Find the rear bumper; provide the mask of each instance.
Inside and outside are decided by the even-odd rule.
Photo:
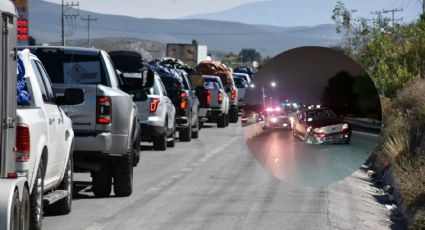
[[[177,130],[184,129],[189,127],[189,119],[191,118],[184,116],[179,116],[177,117],[176,118],[176,126]]]
[[[100,152],[106,155],[126,155],[128,148],[128,135],[126,134],[99,133],[89,136],[80,136],[82,135],[75,136],[74,152]]]
[[[332,134],[313,134],[312,137],[312,142],[315,144],[334,144],[349,143],[349,142],[351,138],[351,132],[349,131],[345,131],[341,132]]]
[[[223,113],[222,113],[221,109],[217,109],[213,108],[214,109],[210,109],[207,113],[207,117],[209,121],[214,121],[218,120]]]
[[[163,126],[155,126],[147,124],[142,124],[144,123],[140,124],[141,134],[141,140],[144,141],[152,141],[153,137],[157,137],[163,134],[164,128]]]

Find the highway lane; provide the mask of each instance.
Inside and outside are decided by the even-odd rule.
[[[379,136],[374,134],[353,131],[351,141],[349,145],[338,144],[336,145],[317,145],[307,144],[297,137],[293,136],[290,130],[274,129],[266,131],[260,135],[248,141],[249,148],[261,165],[282,181],[292,184],[306,186],[320,186],[327,185],[340,180],[350,175],[362,165],[370,155],[378,140]]]
[[[219,129],[214,126],[202,129],[200,138],[189,143],[177,143],[176,147],[165,152],[152,151],[148,146],[142,152],[141,164],[134,171],[134,193],[129,198],[118,198],[114,197],[97,199],[91,194],[88,174],[76,173],[76,184],[80,194],[74,199],[72,213],[64,216],[49,216],[44,219],[44,230],[66,230],[85,229],[89,230],[110,229],[283,229],[364,229],[389,229],[392,223],[389,219],[389,212],[369,194],[371,190],[361,173],[329,187],[292,187],[282,182],[265,169],[249,151],[243,139],[240,125],[233,124],[225,129]]]

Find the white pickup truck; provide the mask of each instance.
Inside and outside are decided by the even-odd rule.
[[[16,143],[17,169],[17,174],[27,176],[30,193],[30,226],[34,229],[42,229],[43,205],[45,212],[57,214],[66,214],[71,211],[72,199],[73,164],[72,157],[74,137],[71,120],[59,106],[81,104],[84,100],[84,92],[80,89],[67,89],[62,97],[56,97],[51,82],[42,64],[37,57],[31,54],[29,50],[18,51],[18,93],[25,92],[23,99],[18,95]]]

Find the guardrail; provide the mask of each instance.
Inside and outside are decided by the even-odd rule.
[[[365,131],[377,132],[381,132],[380,131],[382,127],[382,122],[376,119],[364,118],[346,117],[345,116],[344,121],[350,124],[353,128],[354,129],[361,129]]]

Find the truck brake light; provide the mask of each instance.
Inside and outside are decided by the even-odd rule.
[[[236,89],[232,89],[231,94],[231,98],[232,100],[236,100],[237,98],[237,93]]]
[[[187,96],[186,92],[181,92],[181,100],[180,107],[182,110],[186,110],[187,108],[187,101],[186,103]]]
[[[222,104],[223,100],[223,94],[224,93],[220,92],[218,94],[218,103],[221,104]]]
[[[98,96],[97,99],[97,119],[96,119],[98,124],[110,124],[112,119],[112,106],[111,99],[110,97],[102,96]]]
[[[205,91],[204,94],[205,103],[207,107],[210,107],[211,103],[211,91],[207,90],[209,91]]]
[[[17,156],[16,160],[19,161],[28,161],[30,157],[30,133],[28,125],[20,124],[17,126],[16,133],[16,148]]]
[[[150,105],[150,112],[153,113],[157,111],[160,101],[160,99],[158,98],[151,98]]]

